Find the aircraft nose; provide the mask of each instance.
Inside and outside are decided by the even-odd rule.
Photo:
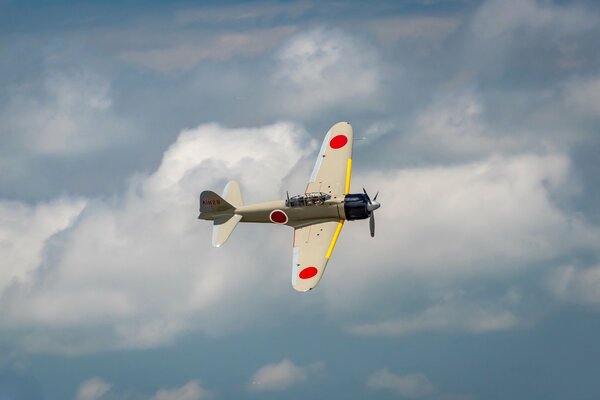
[[[372,201],[371,204],[367,204],[367,209],[371,212],[380,208],[380,203],[376,201]]]

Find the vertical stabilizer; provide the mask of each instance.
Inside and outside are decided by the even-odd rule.
[[[240,188],[239,184],[235,181],[229,181],[225,187],[223,193],[222,197],[230,204],[237,208],[242,206],[243,202]]]

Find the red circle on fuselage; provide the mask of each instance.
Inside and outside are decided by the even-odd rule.
[[[299,274],[299,278],[304,279],[309,279],[315,276],[318,272],[317,268],[313,266],[311,266],[304,268]]]
[[[330,147],[334,149],[338,149],[343,147],[348,143],[348,139],[346,136],[342,135],[337,135],[330,140]]]
[[[275,210],[271,212],[270,216],[270,220],[275,223],[282,224],[283,224],[287,223],[288,219],[287,215],[284,212],[280,210]]]

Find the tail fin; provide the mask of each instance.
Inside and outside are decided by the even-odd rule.
[[[200,213],[207,213],[222,212],[227,213],[228,210],[232,214],[234,213],[235,207],[220,196],[215,193],[211,191],[203,191],[200,196]]]
[[[235,209],[243,205],[243,202],[239,185],[236,181],[229,181],[225,188],[222,197],[211,191],[205,191],[201,193],[200,200],[200,213],[212,213],[214,220],[212,242],[215,247],[219,247],[226,241],[233,231],[238,222],[242,219],[241,215],[235,214]]]
[[[223,198],[229,203],[235,207],[239,207],[243,205],[243,201],[239,184],[235,181],[229,181],[225,187],[223,193]]]

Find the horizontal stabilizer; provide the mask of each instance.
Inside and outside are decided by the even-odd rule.
[[[220,217],[215,218],[214,222],[212,240],[212,244],[216,247],[220,247],[229,237],[238,223],[239,223],[242,218],[242,216],[238,214],[232,215],[227,215]]]

